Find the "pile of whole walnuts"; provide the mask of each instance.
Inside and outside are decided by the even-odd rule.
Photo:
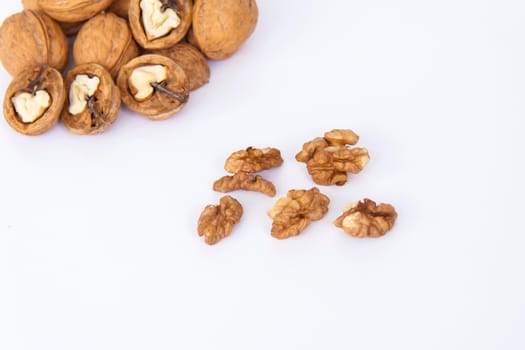
[[[24,10],[5,19],[0,29],[0,60],[6,71],[14,77],[6,92],[3,106],[4,116],[11,127],[22,134],[37,135],[44,133],[61,120],[68,130],[76,134],[98,134],[104,131],[117,119],[121,102],[130,109],[153,120],[161,120],[173,116],[187,104],[190,92],[209,82],[210,71],[206,58],[215,60],[224,59],[235,53],[254,31],[258,17],[258,9],[255,0],[22,0]],[[69,55],[67,36],[75,36],[72,51],[75,66],[63,77]]]
[[[363,170],[370,158],[367,148],[353,147],[359,141],[359,136],[349,129],[335,129],[304,144],[301,151],[295,155],[296,161],[306,163],[308,172],[317,185],[344,185],[348,179],[348,173],[357,174]],[[273,183],[254,173],[278,167],[284,163],[280,151],[275,148],[249,148],[234,152],[227,158],[224,169],[234,175],[222,177],[213,184],[213,190],[225,193],[238,190],[256,191],[272,197],[277,193]],[[321,220],[328,211],[330,199],[317,188],[308,189],[293,189],[288,191],[286,197],[280,198],[267,213],[272,221],[271,234],[274,238],[284,239],[299,235],[313,221]],[[332,223],[351,236],[359,238],[383,236],[392,228],[397,218],[397,213],[391,204],[377,204],[366,197],[364,200],[351,203],[343,209],[343,213]],[[244,210],[240,202],[227,194],[220,199],[219,205],[207,205],[199,217],[197,229],[199,236],[203,236],[206,243],[212,245],[229,235],[236,224],[240,222]]]

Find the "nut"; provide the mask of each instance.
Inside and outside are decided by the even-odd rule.
[[[220,199],[219,205],[209,205],[205,207],[198,220],[198,232],[199,236],[203,236],[206,243],[210,245],[216,244],[220,240],[226,237],[231,233],[233,226],[240,222],[240,220],[243,214],[243,209],[241,205],[237,200],[230,196],[225,196]]]
[[[24,10],[5,19],[0,29],[0,60],[7,72],[13,76],[17,76],[26,70],[30,70],[37,66],[48,65],[61,71],[63,70],[67,62],[68,56],[68,45],[64,34],[56,22],[44,14],[33,10]]]
[[[226,161],[224,166],[225,170],[231,173],[245,172],[248,173],[254,173],[280,166],[283,162],[280,151],[275,148],[266,148],[262,149],[251,147],[249,147],[245,150],[237,151],[231,154]]]
[[[152,53],[162,55],[168,57],[181,66],[188,77],[189,81],[190,90],[194,90],[202,86],[208,82],[210,77],[210,68],[204,56],[198,49],[191,45],[186,43],[180,43],[167,49],[153,51]]]
[[[113,0],[108,10],[109,11],[114,13],[120,17],[127,19],[128,19],[128,15],[129,7],[130,0]]]
[[[143,55],[132,60],[123,66],[118,75],[117,81],[122,97],[122,101],[128,108],[145,116],[153,120],[161,120],[166,119],[172,116],[182,109],[186,105],[189,95],[189,83],[186,75],[183,69],[169,58],[159,55]]]
[[[191,24],[192,12],[192,0],[130,0],[129,5],[128,16],[131,29],[136,40],[139,45],[146,49],[161,49],[170,47],[176,44],[184,38]]]
[[[82,0],[38,0],[38,4],[44,12],[57,21],[70,23],[75,22],[82,22],[94,16],[105,9],[110,5],[112,0],[94,0],[90,1]]]
[[[349,172],[353,174],[358,174],[366,165],[370,159],[368,151],[364,148],[351,148],[346,145],[355,145],[359,138],[352,130],[343,130],[337,129],[326,133],[324,138],[316,138],[311,141],[304,144],[302,149],[296,156],[296,161],[307,163],[307,170],[316,184],[323,185],[344,185],[347,181]]]
[[[315,186],[309,190],[292,190],[288,191],[287,196],[278,200],[272,209],[269,210],[268,215],[273,221],[271,231],[271,235],[278,239],[283,239],[298,235],[309,225],[311,221],[316,221],[321,219],[327,212],[330,201],[328,197],[320,192]]]
[[[247,173],[241,172],[231,176],[225,176],[214,182],[213,187],[215,191],[223,192],[225,193],[237,190],[241,190],[256,191],[267,195],[271,197],[275,196],[276,192],[275,186],[269,181],[265,179],[258,175],[257,176]]]
[[[138,48],[133,38],[126,20],[119,17],[112,13],[104,13],[96,16],[86,22],[78,34],[74,42],[73,49],[73,56],[74,60],[77,65],[88,63],[96,63],[101,65],[109,71],[113,78],[116,78],[121,67],[132,59],[138,56]]]
[[[369,199],[365,199],[362,201],[356,202],[349,205],[345,208],[343,214],[334,221],[335,226],[343,229],[348,234],[354,237],[360,238],[371,237],[380,237],[386,234],[393,226],[397,218],[397,214],[393,206],[389,204],[382,204],[378,205],[373,201]]]
[[[213,59],[224,59],[235,53],[239,48],[251,35],[255,29],[258,17],[258,9],[255,0],[195,0],[194,9],[191,38],[208,58]]]
[[[65,107],[62,113],[62,120],[67,129],[76,134],[88,134],[92,135],[102,133],[117,119],[120,106],[120,93],[108,71],[100,65],[93,63],[77,66],[68,72],[65,82],[66,89],[69,97]]]
[[[43,133],[52,127],[58,122],[65,100],[66,96],[63,79],[61,73],[52,67],[44,66],[40,66],[33,69],[27,70],[14,78],[7,89],[3,106],[4,115],[9,125],[15,130],[20,133],[28,135],[38,135]]]

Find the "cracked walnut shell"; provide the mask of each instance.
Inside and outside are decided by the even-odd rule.
[[[269,181],[263,178],[259,175],[255,175],[248,173],[240,172],[230,176],[225,176],[214,182],[213,187],[214,191],[224,192],[224,193],[233,191],[238,190],[243,190],[254,191],[262,193],[267,195],[271,197],[275,196],[276,192],[275,186]]]
[[[234,226],[239,223],[243,213],[243,209],[240,203],[234,198],[230,196],[225,196],[220,199],[219,205],[209,205],[205,207],[198,220],[198,232],[199,236],[203,236],[206,243],[210,245],[216,244],[220,240],[228,236],[231,232]]]
[[[318,188],[314,187],[309,190],[292,190],[288,191],[287,196],[278,200],[275,204],[273,208],[269,210],[268,215],[273,221],[271,231],[271,235],[278,239],[283,239],[298,235],[309,225],[311,221],[316,221],[321,219],[327,212],[330,201],[328,197],[320,192]]]
[[[145,49],[161,49],[168,48],[175,45],[183,39],[191,26],[193,1],[191,0],[129,0],[128,18],[133,35],[137,43]]]
[[[93,135],[102,133],[117,119],[121,102],[120,97],[120,93],[109,72],[99,64],[91,63],[77,66],[68,72],[65,81],[66,90],[68,94],[68,99],[66,104],[62,113],[62,121],[68,130],[76,134],[87,135]]]
[[[92,18],[83,25],[74,42],[73,49],[73,56],[75,64],[96,63],[102,65],[109,71],[113,78],[116,78],[121,67],[132,59],[138,56],[139,51],[130,31],[127,21],[119,17],[112,13],[102,13]]]
[[[120,90],[123,102],[128,108],[145,116],[152,120],[161,120],[166,119],[174,115],[182,109],[187,103],[189,96],[189,81],[183,69],[172,60],[164,56],[158,55],[144,55],[133,59],[122,67],[117,78],[117,84]]]
[[[393,226],[397,218],[397,214],[393,206],[389,204],[381,204],[377,205],[373,200],[366,199],[351,204],[345,208],[343,214],[334,221],[335,226],[343,229],[348,234],[354,237],[360,238],[371,237],[380,237],[386,234]]]
[[[357,174],[362,171],[370,159],[368,149],[356,147],[352,148],[346,145],[355,145],[358,141],[359,137],[352,131],[348,129],[346,130],[336,129],[326,133],[323,138],[318,137],[304,144],[302,149],[296,156],[296,161],[307,163],[307,170],[316,184],[323,185],[344,185],[347,181],[348,177],[348,173]]]
[[[105,9],[111,4],[112,0],[94,0],[90,1],[82,0],[38,0],[38,4],[43,11],[55,20],[68,23],[84,21],[94,16]]]
[[[280,166],[283,162],[280,151],[275,148],[265,148],[261,149],[252,147],[249,147],[245,150],[237,151],[231,154],[226,161],[224,167],[227,172],[234,173],[243,172],[250,173],[254,173]]]
[[[52,127],[58,122],[66,97],[63,79],[61,73],[52,67],[44,66],[41,66],[25,71],[13,79],[6,91],[3,107],[4,116],[9,125],[15,130],[20,133],[28,135],[38,135],[44,133]]]
[[[65,36],[59,25],[46,15],[40,12],[31,10],[24,10],[5,19],[0,29],[0,60],[7,72],[13,76],[17,76],[27,69],[31,69],[36,66],[47,65],[62,71],[66,65],[68,57],[68,44]]]
[[[208,58],[216,60],[228,58],[236,52],[240,47],[251,35],[255,29],[258,18],[258,8],[255,0],[195,0],[192,28],[190,36],[192,43],[196,43],[201,50]]]

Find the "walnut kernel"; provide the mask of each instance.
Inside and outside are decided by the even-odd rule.
[[[198,232],[199,236],[203,236],[206,243],[210,245],[216,244],[220,240],[228,236],[231,232],[234,226],[239,223],[243,213],[243,209],[240,203],[234,198],[230,196],[225,196],[220,199],[219,205],[209,205],[205,207],[198,220]]]
[[[231,154],[226,161],[224,166],[225,170],[231,173],[245,172],[250,173],[254,173],[280,166],[283,162],[280,151],[275,148],[265,148],[261,149],[252,147],[249,147],[245,150],[237,151]]]
[[[362,201],[356,202],[351,204],[345,208],[343,214],[334,221],[335,226],[343,229],[348,234],[354,237],[360,238],[371,237],[380,237],[386,234],[393,226],[397,218],[397,214],[393,206],[389,204],[382,204],[376,205],[375,202],[369,199],[365,199]]]
[[[237,190],[241,190],[256,191],[267,195],[271,197],[275,196],[276,192],[275,186],[269,181],[263,178],[259,175],[255,175],[248,173],[240,172],[230,176],[225,176],[216,181],[213,185],[213,189],[216,191],[223,192],[225,193]]]

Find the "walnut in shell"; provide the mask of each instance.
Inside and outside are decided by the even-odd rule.
[[[128,13],[128,17],[132,32],[135,39],[139,45],[146,49],[162,49],[171,47],[181,41],[185,36],[191,25],[192,17],[192,0],[130,0]]]
[[[83,0],[39,0],[38,4],[44,12],[57,21],[70,23],[75,22],[82,22],[94,16],[105,9],[110,5],[112,0],[93,0],[89,1]]]
[[[388,204],[377,204],[373,201],[369,199],[365,199],[362,201],[356,202],[349,205],[345,208],[343,214],[334,221],[335,226],[343,229],[348,234],[354,237],[360,238],[371,237],[380,237],[386,234],[393,226],[397,217],[397,213],[392,205]]]
[[[113,0],[108,10],[109,11],[114,13],[120,17],[127,19],[128,19],[128,15],[130,0]]]
[[[86,22],[78,34],[74,42],[73,49],[73,56],[74,60],[77,65],[88,63],[96,63],[101,65],[109,71],[113,78],[116,78],[121,67],[132,59],[138,56],[138,48],[133,38],[126,20],[125,20],[110,12],[97,15]]]
[[[254,173],[280,166],[283,162],[280,151],[275,148],[265,148],[261,149],[252,147],[249,147],[245,150],[240,150],[231,154],[226,161],[224,166],[225,170],[231,173],[245,172],[248,173]]]
[[[267,195],[271,197],[275,196],[276,192],[275,187],[273,183],[263,178],[259,175],[255,175],[248,173],[240,172],[230,176],[225,176],[214,182],[213,187],[215,191],[223,192],[225,193],[237,190],[241,190],[254,191],[262,193]]]
[[[304,144],[302,149],[296,156],[296,161],[307,163],[307,170],[316,184],[323,185],[344,185],[347,181],[348,177],[348,173],[357,174],[362,171],[370,159],[368,150],[364,148],[354,147],[350,147],[347,145],[355,145],[359,138],[352,130],[336,129],[326,133],[323,138],[319,137],[312,140]]]
[[[109,72],[103,66],[93,63],[76,66],[68,72],[65,82],[66,90],[68,94],[68,99],[62,114],[62,120],[67,129],[76,134],[91,135],[102,133],[117,119],[121,101],[120,97],[120,93]]]
[[[0,60],[7,72],[13,76],[17,76],[27,69],[31,69],[36,66],[48,65],[60,71],[64,70],[68,57],[68,44],[65,36],[58,24],[44,14],[33,10],[24,10],[5,19],[0,29]]]
[[[287,196],[278,200],[272,209],[269,210],[268,215],[273,221],[271,231],[271,235],[278,239],[283,239],[298,235],[309,225],[311,221],[316,221],[321,219],[327,212],[330,201],[328,197],[320,192],[315,186],[309,190],[292,190],[288,191]]]
[[[171,59],[183,68],[189,80],[190,90],[194,90],[209,82],[210,74],[210,69],[206,59],[200,51],[189,43],[180,43],[170,48],[161,50],[154,50],[152,53],[163,55]]]
[[[209,59],[223,59],[229,57],[236,52],[239,48],[250,36],[253,32],[256,26],[258,17],[258,8],[255,0],[196,0],[194,4],[194,9],[191,38],[192,43],[195,43]]]
[[[4,101],[3,108],[4,115],[9,125],[15,130],[20,133],[28,135],[38,135],[44,133],[52,127],[58,122],[65,100],[66,96],[63,79],[61,73],[52,67],[44,66],[40,66],[32,69],[28,69],[14,78],[7,89]]]
[[[199,236],[203,236],[206,243],[210,245],[216,244],[220,240],[228,236],[231,232],[234,226],[239,223],[243,213],[242,205],[234,198],[230,196],[225,196],[220,199],[219,205],[209,205],[205,207],[198,220],[198,232]]]
[[[186,75],[184,71],[180,66],[170,59],[164,56],[158,55],[143,55],[132,60],[123,66],[119,73],[117,80],[117,84],[120,90],[123,102],[128,108],[145,116],[153,120],[161,120],[166,119],[172,116],[182,109],[187,103],[189,96],[189,83]]]

